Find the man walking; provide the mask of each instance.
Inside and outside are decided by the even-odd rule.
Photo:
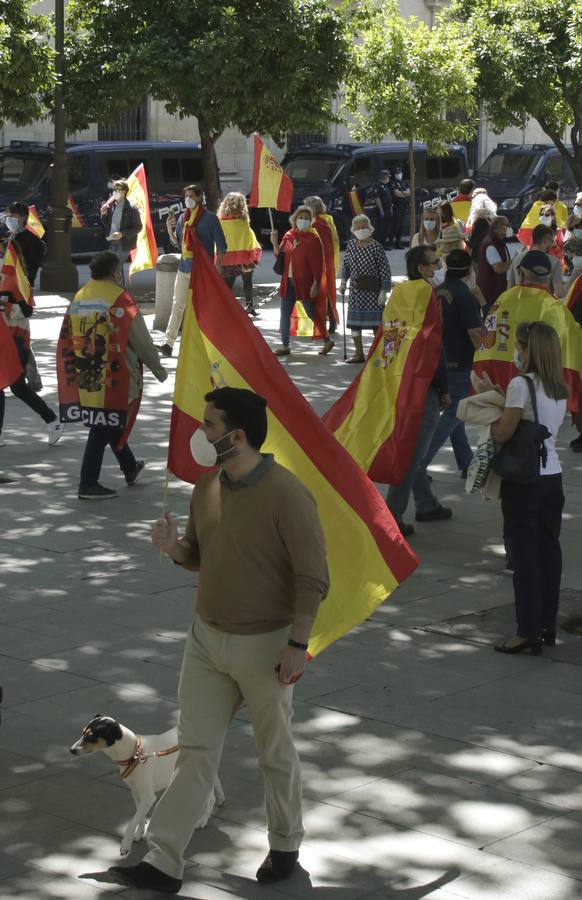
[[[314,498],[293,474],[259,451],[267,435],[266,400],[250,391],[225,387],[207,393],[203,424],[189,444],[196,462],[207,467],[220,463],[221,468],[201,476],[193,492],[185,535],[179,540],[173,518],[168,513],[153,526],[152,539],[176,563],[199,573],[196,619],[187,637],[179,688],[178,759],[171,783],[154,810],[147,834],[149,850],[143,863],[111,870],[125,885],[176,894],[181,888],[185,852],[195,823],[206,805],[232,714],[243,701],[252,721],[265,783],[269,852],[255,875],[260,883],[280,881],[293,873],[303,835],[300,767],[291,729],[293,684],[304,671],[308,641],[317,611],[329,588],[324,539]]]
[[[156,347],[162,355],[168,357],[172,356],[173,348],[179,332],[187,300],[193,257],[193,241],[198,239],[212,261],[216,258],[216,269],[222,274],[221,261],[228,248],[219,218],[204,206],[202,189],[199,185],[193,184],[184,188],[184,204],[186,208],[177,221],[172,213],[167,217],[166,224],[171,243],[182,250],[175,282],[171,313],[163,343]]]
[[[118,258],[120,262],[121,283],[125,288],[125,263],[130,252],[137,247],[137,239],[142,227],[141,217],[138,208],[127,199],[129,184],[123,180],[118,180],[113,183],[113,191],[112,196],[101,208],[101,220],[106,232],[108,247]]]
[[[408,182],[404,179],[402,167],[398,164],[393,170],[393,175],[389,182],[393,203],[393,211],[389,236],[389,249],[391,245],[396,249],[402,249],[402,228],[409,202],[410,194],[410,187]]]

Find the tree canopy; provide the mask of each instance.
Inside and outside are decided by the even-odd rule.
[[[203,149],[207,190],[216,201],[217,182],[212,146],[228,126],[237,126],[246,136],[256,130],[282,143],[287,133],[294,130],[321,131],[331,120],[330,97],[338,90],[348,66],[352,46],[344,15],[325,0],[172,0],[71,0],[68,11],[66,52],[68,77],[66,102],[69,130],[81,129],[96,121],[113,120],[119,112],[148,95],[164,103],[168,113],[197,118]]]
[[[582,0],[557,3],[552,0],[454,0],[445,17],[452,23],[462,25],[478,66],[478,92],[492,127],[498,132],[509,126],[525,127],[529,118],[535,119],[548,137],[558,148],[570,165],[579,185],[582,179]]]
[[[46,116],[50,108],[43,99],[50,91],[54,83],[54,73],[53,50],[47,45],[48,21],[44,16],[31,14],[29,0],[0,0],[0,123],[11,121],[18,125],[24,125]]]

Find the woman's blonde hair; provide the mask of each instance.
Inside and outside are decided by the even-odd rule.
[[[554,400],[567,399],[569,391],[564,378],[561,347],[558,335],[554,328],[541,321],[521,322],[517,327],[516,334],[516,341],[528,354],[525,372],[535,374],[540,378],[546,395]]]
[[[308,206],[311,210],[314,217],[321,214],[325,213],[325,206],[322,200],[319,196],[310,196],[305,198],[304,199],[304,205]]]
[[[440,223],[440,217],[437,208],[427,208],[422,211],[419,229],[419,245],[427,245],[435,243],[438,234]],[[427,216],[432,218],[437,224],[434,233],[428,234],[424,226],[425,219]]]
[[[300,205],[291,215],[289,219],[291,226],[295,227],[297,219],[302,213],[308,213],[312,223],[314,218],[312,211],[308,206],[304,205]]]
[[[244,195],[239,192],[229,192],[223,199],[217,212],[218,218],[245,218],[248,222],[249,218],[247,203]]]

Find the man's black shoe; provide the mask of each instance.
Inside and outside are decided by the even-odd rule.
[[[418,522],[440,521],[450,519],[452,516],[452,510],[439,504],[435,509],[425,513],[417,512],[415,517]]]
[[[576,452],[582,452],[582,434],[570,442],[569,447]]]
[[[147,862],[142,862],[133,866],[113,866],[108,871],[117,877],[122,884],[141,889],[154,891],[169,894],[177,894],[182,885],[182,880],[167,875]]]
[[[396,523],[402,535],[402,536],[406,537],[413,536],[415,533],[414,525],[401,521]]]
[[[270,850],[265,859],[257,871],[256,878],[259,883],[270,883],[282,880],[290,876],[292,873],[298,860],[299,855],[299,851],[284,851]]]

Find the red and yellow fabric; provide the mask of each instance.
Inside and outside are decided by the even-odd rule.
[[[336,305],[336,274],[339,270],[340,260],[340,253],[339,238],[333,217],[327,214],[317,214],[313,226],[317,232],[322,243],[324,254],[328,303],[335,321],[339,323],[339,317]]]
[[[4,319],[13,337],[21,340],[25,350],[30,349],[30,329],[29,318],[24,315],[18,305],[18,301],[24,301],[30,306],[35,306],[32,289],[25,272],[23,264],[16,244],[10,241],[6,250],[0,275],[0,293],[8,293],[12,294],[12,299],[5,304]]]
[[[251,389],[268,399],[268,436],[263,451],[275,453],[276,461],[294,473],[314,495],[326,537],[331,583],[330,593],[322,604],[312,634],[308,650],[313,657],[369,616],[416,567],[419,562],[400,534],[378,491],[325,427],[276,360],[259,331],[250,324],[242,308],[232,302],[232,294],[201,249],[193,268],[176,377],[169,445],[168,467],[178,478],[194,483],[201,471],[190,455],[189,440],[203,419],[205,392],[223,386]]]
[[[198,242],[195,229],[198,222],[205,210],[204,204],[198,203],[194,209],[190,210],[187,207],[184,211],[184,222],[182,232],[181,253],[183,259],[192,259],[194,247],[196,247]]]
[[[475,354],[473,368],[481,376],[486,371],[491,380],[505,391],[510,380],[519,373],[513,364],[516,328],[521,322],[542,321],[555,328],[560,340],[565,379],[569,387],[568,409],[574,416],[578,409],[582,372],[582,330],[565,304],[553,296],[549,290],[537,286],[521,285],[512,288],[502,294],[490,310],[484,322],[481,347]]]
[[[301,231],[293,227],[283,236],[280,247],[284,254],[284,270],[280,288],[280,297],[286,296],[290,269],[296,296],[296,302],[291,321],[291,334],[295,336],[308,336],[318,340],[326,335],[327,305],[327,287],[325,273],[325,260],[322,242],[316,230],[312,228]],[[301,301],[314,301],[316,305],[315,320],[310,320]],[[312,298],[310,292],[314,281],[320,285],[317,297]]]
[[[568,292],[564,300],[566,307],[573,313],[578,303],[582,298],[582,272],[575,280],[570,287]]]
[[[517,234],[518,240],[527,247],[531,246],[532,232],[535,227],[540,224],[540,213],[541,209],[547,206],[552,206],[556,216],[556,222],[559,229],[565,230],[568,216],[568,208],[560,201],[549,202],[537,200],[533,203],[528,213],[522,223]]]
[[[73,198],[69,193],[67,201],[67,207],[72,211],[72,217],[71,228],[83,228],[88,227],[87,224],[81,215]]]
[[[348,202],[352,218],[356,216],[365,214],[364,206],[363,206],[358,189],[354,188],[348,194]]]
[[[262,252],[261,246],[246,217],[223,217],[220,221],[227,245],[227,250],[222,259],[222,265],[229,266],[252,266],[259,263]]]
[[[81,422],[88,426],[106,426],[125,429],[118,450],[125,444],[138,410],[141,397],[129,404],[130,378],[126,358],[126,353],[131,327],[138,310],[133,297],[120,286],[108,281],[91,279],[73,298],[64,317],[57,347],[57,373],[61,422]]]
[[[45,229],[40,219],[35,206],[34,205],[29,207],[29,211],[26,229],[42,239],[45,233]]]
[[[18,351],[12,335],[12,330],[7,324],[3,315],[0,312],[0,391],[17,381],[21,375],[23,371]]]
[[[134,273],[154,268],[158,257],[157,244],[154,233],[151,217],[146,176],[144,165],[140,164],[127,179],[128,189],[127,199],[139,210],[142,226],[137,238],[136,248],[130,252],[131,260],[129,270],[130,279]]]
[[[280,164],[266,147],[259,136],[254,134],[254,156],[252,182],[250,196],[248,203],[249,207],[270,207],[287,213],[291,210],[293,191],[293,181],[284,173]]]
[[[436,371],[442,346],[442,324],[440,310],[432,287],[422,279],[396,284],[384,310],[383,319],[363,369],[345,392],[323,417],[323,421],[373,481],[391,484],[399,484],[409,467],[416,442],[428,389]]]
[[[459,194],[450,201],[453,211],[453,215],[455,219],[459,219],[466,225],[471,207],[471,196],[463,194]]]

